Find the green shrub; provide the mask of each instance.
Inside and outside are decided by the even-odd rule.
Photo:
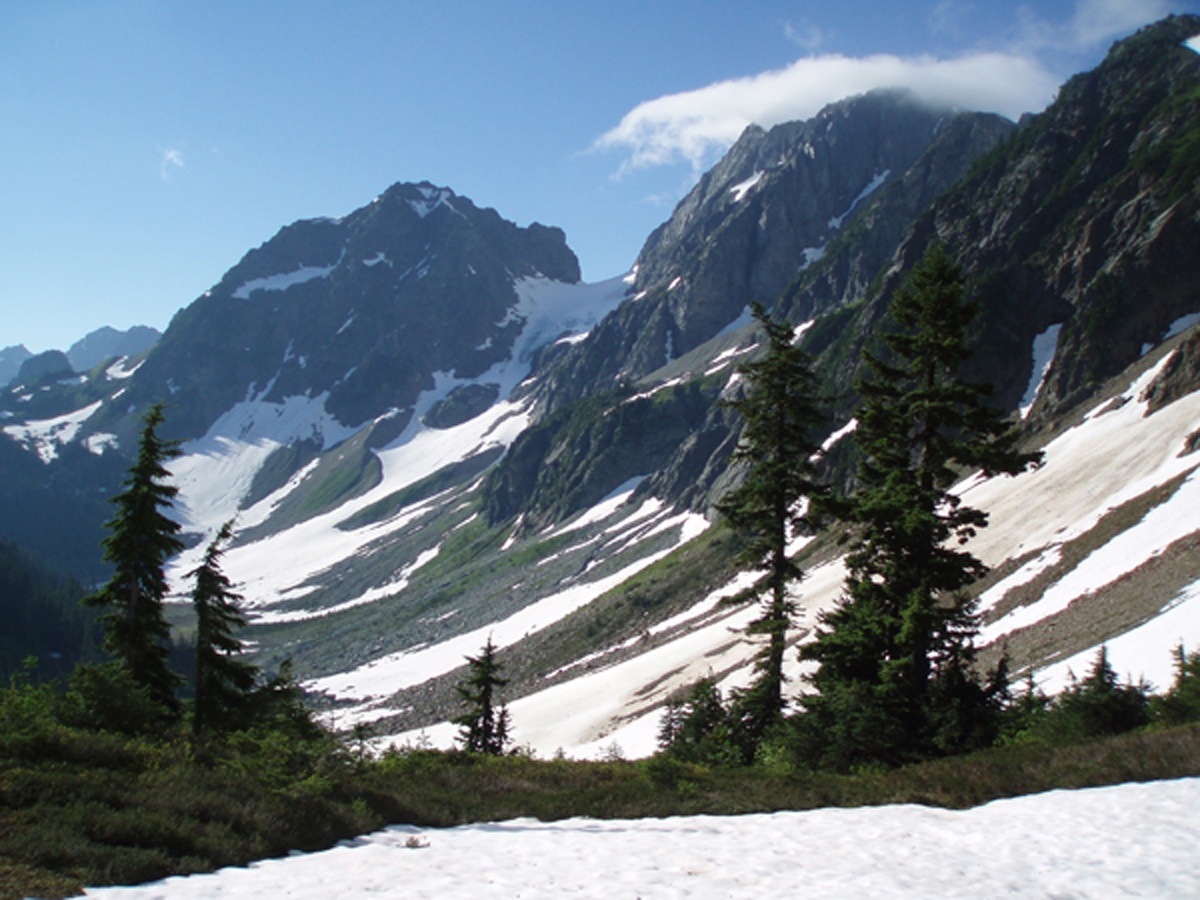
[[[133,677],[127,668],[117,662],[107,662],[100,664],[82,664],[76,667],[69,679],[69,689],[63,701],[59,715],[64,724],[78,728],[96,731],[108,731],[129,735],[153,734],[159,732],[168,719],[165,708],[151,696],[147,688]]]

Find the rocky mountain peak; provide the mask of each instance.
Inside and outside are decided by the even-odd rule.
[[[534,224],[524,229],[446,188],[426,182],[395,184],[369,204],[342,217],[302,220],[287,226],[232,267],[215,287],[180,313],[128,387],[135,407],[165,396],[179,411],[172,419],[181,437],[198,437],[236,403],[248,401],[284,402],[290,397],[316,398],[335,421],[350,429],[393,410],[409,410],[420,392],[432,388],[436,371],[471,378],[507,356],[521,326],[510,316],[518,301],[515,286],[520,279],[541,278],[572,283],[579,281],[579,264],[560,229]]]
[[[18,374],[22,363],[33,355],[23,344],[19,344],[0,349],[0,387],[5,386],[11,382]]]
[[[26,358],[21,364],[15,381],[30,387],[52,380],[71,377],[75,374],[67,355],[59,350],[49,350]]]
[[[768,130],[751,125],[714,169],[706,173],[644,245],[635,268],[635,298],[557,364],[545,390],[552,408],[622,381],[640,378],[698,347],[741,318],[752,300],[771,304],[807,266],[820,259],[885,190],[898,183],[904,185],[887,215],[875,217],[880,241],[854,269],[859,284],[870,280],[916,212],[960,177],[974,157],[988,149],[1013,126],[996,117],[962,114],[921,104],[910,91],[879,90],[832,104],[808,121],[781,124]],[[940,139],[943,150],[922,170],[923,177],[906,175]],[[976,127],[955,125],[964,118]]]
[[[138,355],[154,345],[162,335],[158,330],[148,326],[138,325],[125,330],[120,330],[105,326],[90,333],[73,344],[65,353],[75,371],[85,372],[100,364],[117,357]]]

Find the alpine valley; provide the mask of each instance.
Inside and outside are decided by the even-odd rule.
[[[994,115],[933,108],[907,93],[883,90],[839,101],[807,121],[747,130],[647,240],[628,276],[586,285],[562,230],[535,224],[521,228],[444,186],[401,182],[344,218],[297,221],[245,256],[158,335],[101,335],[79,354],[0,355],[15,376],[0,397],[0,535],[89,584],[105,577],[100,541],[147,408],[166,401],[164,436],[183,443],[172,469],[189,548],[169,567],[180,594],[171,614],[187,633],[185,577],[223,523],[236,519],[225,569],[243,595],[256,661],[273,670],[286,659],[339,730],[363,724],[376,742],[451,744],[463,661],[491,639],[500,650],[515,741],[543,755],[649,754],[664,702],[677,689],[711,673],[723,688],[747,683],[756,643],[742,631],[756,611],[722,602],[749,582],[733,561],[737,540],[713,508],[740,475],[730,461],[741,423],[724,402],[742,389],[738,363],[755,357],[762,337],[748,310],[755,300],[796,324],[830,401],[824,468],[842,486],[850,486],[859,354],[889,328],[888,301],[931,244],[946,246],[981,306],[969,376],[993,385],[992,401],[1017,418],[1045,464],[1019,476],[983,480],[965,471],[959,491],[991,518],[968,548],[993,568],[978,594],[985,662],[1007,649],[1015,672],[1031,672],[1051,692],[1083,672],[1101,643],[1119,674],[1168,686],[1174,646],[1200,644],[1200,99],[1200,16],[1171,17],[1115,45],[1099,68],[1070,79],[1047,110],[1014,123]],[[794,542],[807,577],[794,588],[803,619],[789,640],[802,643],[839,594],[844,573],[836,531]],[[789,652],[790,689],[803,690],[802,667]]]

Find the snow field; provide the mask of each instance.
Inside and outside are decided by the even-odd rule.
[[[347,558],[363,552],[369,543],[407,524],[427,507],[402,511],[388,521],[349,532],[336,526],[359,510],[447,466],[494,447],[507,447],[529,423],[527,407],[503,399],[529,374],[532,355],[540,346],[564,333],[589,329],[624,297],[629,285],[621,277],[594,284],[566,284],[543,278],[523,278],[514,284],[519,300],[511,315],[526,322],[510,357],[476,379],[459,379],[448,373],[437,373],[434,387],[419,398],[407,428],[395,441],[377,452],[384,473],[379,486],[335,510],[254,543],[231,548],[225,555],[225,569],[245,596],[247,608],[262,610],[282,601],[293,601],[319,589],[319,576]],[[224,414],[201,440],[185,446],[185,455],[170,466],[180,485],[180,505],[186,530],[210,535],[237,513],[242,526],[262,523],[312,468],[292,479],[284,489],[239,514],[239,508],[255,476],[275,448],[316,434],[327,451],[355,433],[328,414],[321,397],[291,397],[278,404],[249,397]],[[457,387],[472,383],[500,385],[502,399],[477,418],[450,429],[431,429],[422,424],[422,416]],[[376,587],[342,605],[344,609],[397,594],[399,575],[391,582]],[[193,569],[202,547],[175,560],[169,573],[175,585],[182,586],[183,574]],[[277,275],[269,289],[284,290],[294,282]]]
[[[664,557],[708,525],[704,518],[690,514],[683,514],[666,521],[672,526],[681,528],[681,538],[670,547],[635,561],[617,572],[603,578],[572,584],[527,606],[505,619],[491,623],[434,645],[390,654],[348,672],[313,680],[305,686],[338,698],[368,703],[451,671],[462,665],[465,657],[476,653],[490,637],[497,648],[509,646],[565,617]],[[388,737],[379,740],[386,745]]]
[[[57,457],[58,447],[72,442],[81,427],[100,407],[103,401],[97,401],[89,405],[68,414],[48,419],[31,421],[18,425],[5,426],[2,430],[16,441],[35,450],[42,463],[49,463]]]
[[[1048,589],[1036,603],[1015,610],[983,631],[980,644],[1058,613],[1075,598],[1109,584],[1200,527],[1200,473],[1193,473],[1200,456],[1178,456],[1185,438],[1200,421],[1200,394],[1187,397],[1147,417],[1140,395],[1166,360],[1131,384],[1121,406],[1103,414],[1096,412],[1048,445],[1043,467],[1013,478],[1002,476],[983,483],[970,478],[960,487],[965,500],[991,514],[991,525],[970,542],[969,548],[991,565],[1025,554],[1032,559],[981,598],[985,610],[1011,590],[1058,563],[1062,544],[1091,529],[1109,509],[1179,476],[1188,476],[1179,490],[1132,529],[1113,538]],[[600,758],[618,747],[626,757],[652,754],[663,700],[673,691],[707,675],[716,675],[723,692],[746,683],[755,646],[738,632],[752,615],[748,607],[715,614],[692,633],[676,637],[623,662],[604,666],[602,654],[574,668],[578,676],[511,703],[515,741],[546,757],[559,749],[576,758]],[[1108,640],[1110,661],[1122,676],[1145,677],[1162,690],[1173,682],[1173,647],[1182,639],[1188,647],[1200,647],[1200,583],[1173,600],[1169,612],[1124,635]],[[815,569],[795,588],[804,628],[814,627],[819,611],[830,607],[841,595],[844,570],[840,563]],[[1069,682],[1069,672],[1084,674],[1096,650],[1091,649],[1037,673],[1045,691],[1058,691]],[[451,746],[457,730],[445,725],[380,739],[379,744],[427,741],[436,746]],[[802,690],[801,671],[793,653],[787,654],[792,691]],[[693,607],[696,617],[712,610],[711,597]]]
[[[90,889],[87,896],[112,900],[231,900],[238,898],[421,897],[451,898],[508,897],[652,898],[803,897],[976,898],[982,896],[1179,898],[1200,896],[1200,818],[1200,778],[1058,792],[998,801],[961,811],[906,805],[718,817],[706,816],[633,820],[574,819],[545,823],[531,819],[430,830],[396,826],[323,851],[134,887]]]
[[[1180,476],[1185,479],[1174,495],[1147,513],[1139,523],[1099,547],[1047,589],[1035,603],[1018,608],[982,629],[980,644],[995,641],[1014,630],[1046,620],[1066,608],[1075,599],[1105,587],[1155,557],[1172,543],[1200,531],[1200,454],[1182,454],[1185,438],[1200,424],[1200,393],[1193,393],[1148,416],[1143,393],[1170,358],[1170,354],[1131,384],[1118,403],[1098,406],[1078,425],[1053,440],[1046,448],[1043,467],[1012,478],[1002,476],[983,482],[968,479],[960,491],[966,501],[988,512],[992,523],[967,545],[988,564],[1034,554],[1023,567],[983,595],[981,605],[985,609],[997,603],[1007,591],[1029,581],[1058,562],[1062,545],[1092,529],[1108,511]],[[1200,585],[1194,585],[1174,601],[1179,609],[1161,621],[1155,620],[1130,633],[1107,641],[1110,661],[1118,673],[1147,678],[1161,690],[1170,686],[1174,676],[1172,648],[1182,640],[1190,648],[1200,647],[1200,617],[1194,597]],[[1095,653],[1095,648],[1046,668],[1044,689],[1059,690],[1069,682],[1068,670],[1082,677]]]

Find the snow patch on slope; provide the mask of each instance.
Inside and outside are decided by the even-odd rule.
[[[1190,654],[1200,647],[1200,580],[1185,588],[1169,601],[1163,612],[1141,625],[1107,641],[1108,660],[1118,675],[1134,683],[1145,679],[1154,691],[1167,691],[1175,680],[1175,662],[1172,650],[1181,643]],[[1095,647],[1047,667],[1039,673],[1038,684],[1044,692],[1055,693],[1069,687],[1074,679],[1082,678],[1095,662]]]
[[[81,427],[102,405],[102,401],[98,401],[65,415],[43,420],[34,420],[18,425],[5,426],[2,431],[26,448],[35,451],[42,463],[49,464],[57,457],[59,447],[70,443],[75,437]]]
[[[1033,603],[1013,610],[984,629],[979,642],[999,641],[1014,629],[1046,620],[1077,598],[1104,587],[1147,563],[1175,541],[1200,531],[1200,459],[1193,453],[1182,453],[1186,439],[1200,420],[1200,392],[1193,393],[1149,415],[1142,393],[1172,357],[1170,353],[1130,385],[1121,398],[1123,404],[1100,404],[1080,423],[1046,445],[1044,465],[1014,478],[1000,477],[984,483],[969,479],[958,488],[966,501],[990,514],[991,524],[967,544],[969,549],[991,566],[1009,559],[1031,557],[1023,567],[981,597],[985,608],[993,607],[1009,590],[1028,582],[1059,562],[1062,546],[1094,528],[1107,512],[1179,477],[1184,479],[1178,490],[1133,527],[1117,535],[1064,574]],[[1200,616],[1191,619],[1195,624],[1180,630],[1181,613],[1156,626],[1151,622],[1137,630],[1143,638],[1118,637],[1107,640],[1114,669],[1142,674],[1162,687],[1171,683],[1173,668],[1171,649],[1182,638],[1195,647],[1200,641]],[[1094,656],[1094,646],[1074,660],[1046,669],[1051,686],[1061,686],[1068,662],[1078,675],[1087,669],[1077,660]],[[1171,636],[1151,649],[1145,635]]]
[[[1149,511],[1143,519],[1091,553],[1065,576],[1050,587],[1036,603],[1019,607],[982,629],[979,640],[985,644],[998,639],[1004,634],[1046,619],[1062,611],[1075,599],[1098,590],[1114,582],[1144,562],[1159,555],[1171,544],[1200,530],[1200,520],[1196,513],[1200,508],[1200,470],[1194,469],[1192,473],[1169,499]],[[1200,617],[1196,631],[1200,637]]]
[[[831,230],[837,230],[841,228],[846,218],[850,216],[860,203],[881,187],[890,174],[890,170],[884,170],[874,176],[871,180],[854,199],[843,213],[830,219],[826,226]]]
[[[764,174],[764,170],[757,170],[754,174],[745,180],[731,187],[728,191],[733,195],[733,199],[736,204],[743,201],[748,193],[760,182]]]
[[[1033,358],[1032,371],[1028,385],[1019,406],[1019,412],[1022,419],[1027,417],[1039,394],[1056,354],[1057,344],[1062,325],[1056,323],[1035,337],[1032,350]]]
[[[128,367],[129,361],[129,356],[123,356],[107,367],[104,373],[104,377],[108,380],[121,380],[128,379],[141,367],[145,360],[143,359],[139,361],[131,367]]]
[[[315,279],[328,277],[341,263],[341,257],[337,262],[328,266],[304,266],[293,271],[254,279],[246,282],[232,293],[235,299],[249,299],[255,291],[285,291],[289,288]]]
[[[408,200],[407,202],[410,207],[422,220],[441,206],[447,208],[457,215],[463,215],[451,202],[453,192],[445,188],[437,188],[430,185],[421,185],[417,188],[422,196],[422,200]]]
[[[490,637],[497,648],[503,648],[553,624],[664,557],[679,545],[694,537],[709,524],[697,514],[686,513],[675,516],[670,525],[680,528],[680,539],[677,545],[640,559],[613,574],[591,581],[578,582],[540,599],[505,619],[484,626],[430,647],[391,654],[348,672],[322,678],[307,683],[306,687],[344,699],[363,701],[375,700],[453,670],[461,665],[465,656],[475,652]]]

